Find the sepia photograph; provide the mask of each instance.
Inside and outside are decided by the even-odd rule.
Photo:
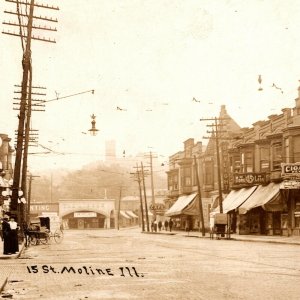
[[[100,300],[104,299],[187,300],[300,300],[300,0],[0,0],[0,222],[0,299],[29,300]]]

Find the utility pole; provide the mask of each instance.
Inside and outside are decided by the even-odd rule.
[[[119,230],[120,226],[119,222],[120,220],[120,208],[122,193],[122,186],[120,186],[119,195],[117,210],[117,230]]]
[[[141,165],[142,179],[144,192],[145,208],[146,217],[147,229],[148,233],[150,231],[149,222],[148,210],[147,201],[146,191],[145,182],[145,176],[144,171],[143,164],[141,161]]]
[[[34,179],[32,178],[41,177],[39,176],[35,176],[31,174],[29,176],[29,183],[28,192],[27,201],[26,218],[26,223],[29,223],[30,219],[30,208],[31,202],[32,186],[32,182]]]
[[[136,168],[137,169],[136,173],[130,173],[134,175],[134,179],[136,177],[138,177],[134,180],[138,182],[139,188],[140,207],[141,214],[142,228],[142,232],[146,231],[145,230],[144,216],[143,205],[142,194],[141,185],[140,170],[139,172],[138,162]]]
[[[218,185],[219,203],[220,213],[223,213],[223,199],[222,192],[221,173],[220,159],[219,140],[219,135],[221,132],[222,131],[218,128],[222,126],[218,121],[227,120],[227,118],[220,118],[214,117],[216,118],[210,118],[200,119],[200,121],[214,121],[214,124],[210,125],[206,125],[212,127],[214,127],[213,128],[212,132],[208,131],[208,133],[212,133],[212,136],[215,135],[215,137],[209,137],[215,139],[216,148],[217,164],[217,169]],[[208,137],[204,137],[202,138],[206,138]]]
[[[153,171],[153,158],[157,158],[155,157],[153,157],[152,153],[150,150],[149,156],[150,160],[150,164],[151,186],[152,197],[151,204],[154,205],[155,203],[155,193],[154,188]],[[153,213],[154,211],[154,220],[156,217],[156,213],[154,209]]]
[[[18,193],[20,186],[21,169],[22,161],[22,156],[24,140],[24,131],[26,116],[26,107],[28,104],[28,91],[29,75],[32,71],[31,58],[31,42],[33,39],[48,42],[55,43],[55,40],[32,35],[32,29],[41,30],[58,31],[54,28],[43,26],[38,26],[33,23],[33,19],[34,19],[52,22],[57,22],[57,19],[48,18],[34,15],[34,7],[56,10],[60,9],[57,7],[39,4],[35,4],[35,1],[26,2],[14,0],[5,0],[8,2],[17,4],[17,12],[8,11],[4,11],[5,13],[15,15],[18,17],[18,23],[14,22],[3,22],[4,25],[15,26],[19,27],[19,32],[1,31],[5,34],[21,37],[23,53],[22,63],[23,73],[21,87],[21,93],[19,115],[18,114],[19,121],[17,133],[17,141],[15,163],[13,180],[12,191],[12,196],[10,210],[11,214],[17,215],[18,223],[22,224],[21,213],[18,209]],[[28,12],[25,14],[20,13],[20,6],[23,6],[23,11]],[[27,169],[27,151],[26,153],[25,169]],[[26,45],[24,48],[24,42]],[[26,172],[25,177],[26,179]]]
[[[201,222],[202,236],[205,236],[205,228],[204,221],[203,210],[201,194],[200,182],[199,177],[198,170],[198,166],[196,158],[196,156],[194,156],[194,160],[196,172],[196,176],[198,189],[198,193],[199,209],[199,232],[200,230],[200,220]]]

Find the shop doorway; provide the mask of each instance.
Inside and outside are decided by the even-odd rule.
[[[84,229],[84,220],[82,219],[78,219],[78,229]]]

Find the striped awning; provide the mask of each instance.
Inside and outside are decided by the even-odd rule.
[[[126,215],[127,213],[130,217],[134,218],[138,218],[138,216],[131,211],[129,210],[124,211],[126,212]]]
[[[130,219],[131,219],[130,216],[127,215],[126,212],[125,212],[121,210],[120,211],[120,215],[125,218]]]
[[[272,182],[265,186],[260,185],[255,191],[239,208],[239,214],[245,214],[250,210],[256,207],[264,207],[267,203],[271,202],[275,199],[278,199],[280,192],[280,185],[281,184]]]

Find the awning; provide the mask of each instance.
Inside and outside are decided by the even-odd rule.
[[[126,211],[126,214],[133,218],[138,218],[138,216],[131,211]]]
[[[192,202],[197,195],[197,193],[193,193],[193,194],[182,196],[181,195],[178,199],[173,205],[165,214],[167,216],[173,216],[182,214],[184,209]]]
[[[247,200],[253,193],[257,188],[257,186],[255,186],[248,188],[244,188],[237,190],[232,190],[222,202],[223,206],[223,213],[228,213],[228,212],[237,208]],[[220,210],[219,206],[212,211],[214,212],[219,212]]]
[[[120,215],[128,219],[130,219],[130,218],[124,211],[120,210]]]
[[[273,202],[274,200],[280,196],[280,184],[278,183],[273,183],[273,182],[265,186],[260,185],[255,191],[239,208],[239,214],[245,214],[250,210],[254,208],[262,206],[264,209],[264,205],[265,205],[269,202]]]
[[[197,216],[199,215],[199,200],[198,195],[197,193],[195,198],[194,196],[193,202],[192,200],[189,205],[182,211],[182,214],[186,215],[190,215]],[[202,207],[203,211],[205,210],[204,206],[205,204],[203,203],[210,203],[211,199],[212,198],[205,198],[201,197]]]

